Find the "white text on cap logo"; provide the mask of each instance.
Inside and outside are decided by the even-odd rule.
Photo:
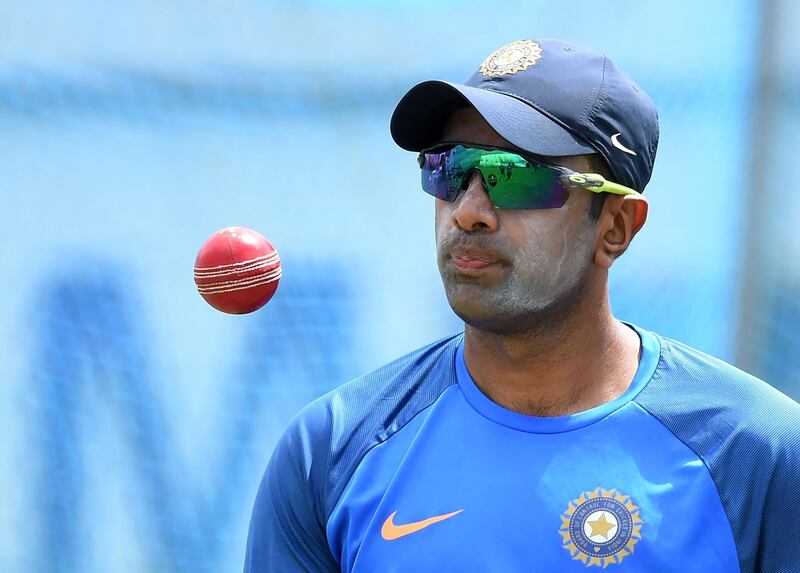
[[[620,143],[618,139],[621,133],[617,133],[613,135],[612,134],[611,139],[612,145],[617,148],[624,152],[634,156],[638,155],[633,151],[626,147],[621,143]]]

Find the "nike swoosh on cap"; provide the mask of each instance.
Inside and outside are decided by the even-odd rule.
[[[619,137],[622,133],[617,133],[613,135],[612,134],[611,139],[612,145],[617,148],[624,152],[634,156],[638,155],[636,153],[619,142]]]
[[[450,513],[436,516],[407,524],[397,525],[393,522],[397,512],[397,510],[389,516],[383,524],[381,531],[381,535],[383,539],[389,541],[398,539],[419,531],[432,525],[450,518],[462,512],[462,509]]]

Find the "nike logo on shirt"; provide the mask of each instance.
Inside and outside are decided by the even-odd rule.
[[[389,541],[398,539],[419,531],[432,525],[450,518],[462,512],[463,509],[450,513],[432,517],[422,520],[406,524],[396,525],[394,521],[397,511],[393,513],[387,518],[382,527],[381,532],[383,539]]]

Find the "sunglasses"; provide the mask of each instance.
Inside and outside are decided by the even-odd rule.
[[[422,186],[424,191],[433,196],[450,202],[454,201],[461,190],[465,189],[469,181],[468,174],[479,172],[492,204],[498,209],[547,209],[563,207],[571,189],[583,189],[597,193],[606,192],[619,195],[639,194],[635,190],[607,180],[599,174],[578,173],[564,167],[545,164],[507,150],[455,144],[446,144],[423,150],[419,155],[418,161],[422,172]]]

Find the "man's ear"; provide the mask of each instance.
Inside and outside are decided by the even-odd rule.
[[[599,267],[607,269],[611,267],[615,260],[625,252],[635,236],[643,226],[647,218],[648,210],[648,201],[641,195],[610,195],[605,202],[597,224],[597,246],[595,250],[594,261]]]

